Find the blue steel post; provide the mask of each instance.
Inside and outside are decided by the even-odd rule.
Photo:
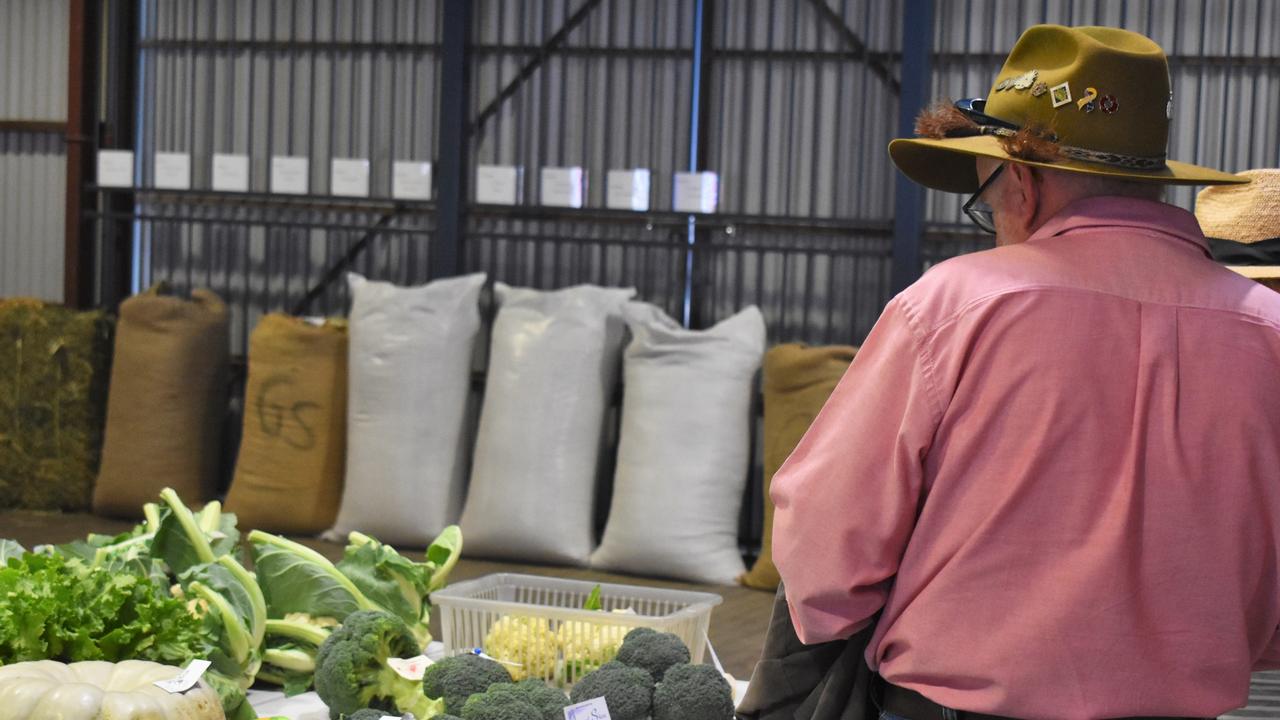
[[[458,275],[462,267],[461,256],[468,176],[469,78],[470,65],[469,50],[472,22],[471,0],[445,0],[443,11],[441,79],[437,171],[436,231],[428,246],[428,276],[433,279]]]
[[[915,118],[930,100],[932,66],[931,59],[934,30],[934,0],[905,0],[903,7],[902,34],[901,93],[899,97],[898,137],[911,137]],[[895,294],[914,282],[922,272],[921,247],[924,229],[925,189],[896,172],[894,211],[894,232],[892,252],[892,289]]]

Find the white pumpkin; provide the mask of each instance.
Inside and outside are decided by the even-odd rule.
[[[43,660],[0,666],[0,720],[225,720],[218,695],[203,682],[181,694],[172,694],[152,684],[156,681],[171,679],[179,675],[179,668],[146,661],[128,660],[116,663],[93,661],[67,664]]]

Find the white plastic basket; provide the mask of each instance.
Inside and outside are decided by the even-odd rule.
[[[635,627],[647,627],[679,636],[690,649],[691,661],[698,664],[703,658],[712,609],[723,601],[717,594],[607,583],[600,583],[602,611],[581,610],[596,582],[507,573],[500,573],[454,584],[431,594],[431,602],[440,621],[445,654],[449,655],[481,649],[506,664],[515,678],[536,677],[560,686],[572,685],[579,677],[612,658],[623,635]],[[502,621],[502,636],[511,641],[499,647],[485,646],[491,630]]]

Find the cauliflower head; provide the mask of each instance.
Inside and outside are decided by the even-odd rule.
[[[491,627],[484,641],[483,652],[504,665],[514,680],[520,680],[528,677],[543,678],[553,677],[558,660],[559,642],[545,619],[521,616],[505,616]]]
[[[576,620],[562,623],[556,632],[556,637],[564,659],[565,680],[571,684],[586,674],[614,659],[626,635],[631,628],[627,626],[602,624]]]

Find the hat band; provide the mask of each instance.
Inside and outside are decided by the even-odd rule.
[[[1166,155],[1152,156],[1141,156],[1099,151],[1062,144],[1058,144],[1058,148],[1062,155],[1070,159],[1128,169],[1149,170],[1160,170],[1166,166]],[[1012,129],[998,126],[984,125],[982,129],[983,133],[997,135],[1003,137],[1015,137],[1016,131]]]

